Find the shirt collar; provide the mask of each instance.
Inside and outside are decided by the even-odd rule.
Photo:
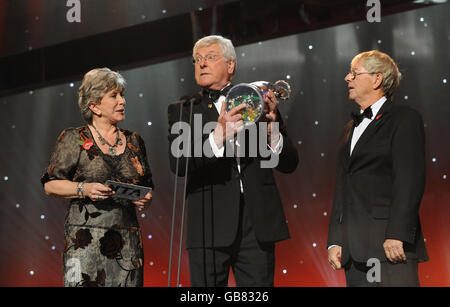
[[[386,101],[388,99],[384,96],[383,96],[376,102],[370,106],[370,107],[372,111],[372,115],[373,113],[371,120],[376,116],[378,112]],[[360,110],[360,113],[363,113],[363,110]]]

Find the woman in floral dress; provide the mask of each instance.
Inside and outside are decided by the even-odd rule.
[[[123,96],[126,83],[121,75],[106,68],[92,70],[85,75],[79,90],[79,106],[81,114],[87,125],[82,127],[65,129],[59,136],[48,166],[41,179],[46,194],[70,200],[70,204],[65,221],[65,244],[63,260],[65,286],[143,286],[143,249],[140,230],[136,215],[136,209],[142,211],[150,205],[152,197],[152,190],[142,199],[132,201],[113,197],[114,191],[104,183],[110,180],[150,187],[154,188],[143,139],[136,132],[120,129],[117,124],[124,120],[126,102]]]

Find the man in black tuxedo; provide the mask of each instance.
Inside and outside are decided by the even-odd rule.
[[[333,269],[345,269],[347,286],[419,286],[418,271],[418,262],[428,260],[419,217],[419,208],[425,185],[424,127],[421,115],[415,110],[409,107],[392,103],[393,94],[399,84],[400,76],[397,64],[386,54],[375,50],[358,54],[352,61],[350,71],[345,78],[349,91],[349,99],[357,103],[360,108],[360,114],[352,114],[353,118],[345,127],[338,160],[334,197],[329,225],[328,244],[328,259]]]
[[[225,96],[230,87],[236,64],[236,55],[231,41],[220,36],[208,36],[199,40],[194,46],[193,57],[197,84],[202,87],[201,91],[190,99],[184,99],[168,106],[169,127],[170,161],[171,170],[177,175],[176,142],[180,134],[176,133],[175,124],[180,120],[188,123],[191,116],[192,145],[200,141],[203,149],[200,155],[191,150],[191,157],[187,160],[184,155],[179,159],[178,176],[187,176],[187,231],[186,246],[189,256],[191,286],[227,286],[230,267],[232,267],[237,286],[273,286],[275,254],[275,242],[289,238],[289,233],[284,213],[272,169],[261,167],[262,157],[237,157],[226,154],[230,146],[239,146],[235,141],[236,134],[244,129],[240,111],[246,104],[242,104],[226,112],[225,103]],[[289,173],[294,171],[298,163],[297,151],[289,139],[277,108],[277,101],[273,93],[269,92],[264,101],[267,105],[267,111],[264,115],[268,126],[267,143],[271,150],[269,155],[278,157],[277,171]],[[201,131],[206,123],[216,122],[211,129],[200,136],[194,133],[199,123],[193,119],[200,114],[202,121]],[[279,124],[279,129],[271,129],[275,122]],[[184,172],[188,160],[188,172]]]

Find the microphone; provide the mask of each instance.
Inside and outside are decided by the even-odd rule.
[[[190,97],[187,95],[182,96],[179,100],[179,102],[183,103],[181,104],[185,104],[189,101]]]
[[[196,104],[200,102],[202,98],[202,96],[198,93],[197,93],[192,96],[191,97],[189,100],[190,103]]]
[[[187,96],[187,95],[181,97],[179,100],[182,104],[187,106],[188,105],[192,103],[192,104],[196,104],[200,102],[202,97],[201,95],[197,93],[191,96]]]

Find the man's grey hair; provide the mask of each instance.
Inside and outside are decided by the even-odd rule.
[[[373,50],[371,51],[363,52],[357,55],[352,61],[352,63],[358,60],[361,60],[363,67],[368,70],[369,73],[381,73],[383,77],[381,87],[387,99],[392,101],[395,92],[400,83],[401,77],[398,67],[395,61],[387,54],[377,50]]]
[[[193,48],[193,56],[194,56],[198,48],[205,47],[215,44],[219,45],[221,49],[221,51],[226,60],[228,61],[230,60],[235,62],[235,68],[236,66],[236,53],[233,45],[231,41],[232,40],[230,40],[218,35],[212,35],[204,37],[197,41]]]

